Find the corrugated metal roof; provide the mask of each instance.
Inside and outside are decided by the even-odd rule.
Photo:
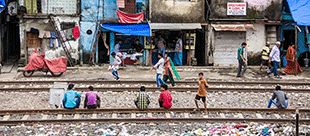
[[[232,25],[224,24],[212,24],[212,26],[215,30],[216,31],[246,31],[246,29],[251,29],[255,30],[254,26],[251,24],[230,24]]]
[[[187,30],[198,29],[202,29],[201,24],[199,23],[150,23],[150,25],[151,29],[164,30]]]

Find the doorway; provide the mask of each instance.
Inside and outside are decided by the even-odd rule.
[[[106,39],[110,39],[110,37],[109,33],[102,33],[100,37],[99,36],[98,49],[98,53],[99,51],[98,56],[99,54],[98,59],[98,63],[101,64],[105,63],[109,63],[109,57],[108,53],[109,51],[108,49],[110,44],[109,40]]]
[[[282,47],[283,51],[286,51],[288,48],[290,44],[295,44],[295,31],[293,30],[283,30],[283,39],[284,37],[283,41],[282,45],[283,43]]]

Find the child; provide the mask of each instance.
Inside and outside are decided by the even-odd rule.
[[[207,111],[206,104],[206,94],[207,96],[206,88],[210,87],[209,86],[206,81],[203,77],[203,73],[201,72],[198,74],[199,78],[198,84],[199,86],[196,97],[195,98],[195,102],[197,109],[194,109],[194,111],[195,111],[199,110],[198,101],[201,97],[203,104],[204,102],[205,112],[205,116]]]
[[[111,69],[108,70],[112,70],[112,74],[115,76],[117,81],[120,81],[120,78],[119,78],[117,70],[119,69],[119,65],[120,65],[122,61],[121,60],[118,55],[117,57],[115,52],[112,52],[111,55],[114,59],[114,60],[111,66]]]
[[[171,108],[172,104],[172,98],[171,94],[168,90],[168,86],[166,84],[162,84],[160,89],[161,89],[162,92],[160,94],[159,103],[160,107],[162,107],[166,109],[167,109]]]
[[[156,77],[157,87],[160,87],[160,83],[158,82],[161,82],[161,84],[167,84],[159,77],[162,75],[164,68],[164,62],[165,64],[164,59],[162,54],[158,54],[159,61],[153,66],[155,67],[152,67],[150,71],[152,71],[156,66],[157,70],[157,75]]]

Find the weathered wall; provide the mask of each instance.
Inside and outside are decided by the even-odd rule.
[[[93,21],[95,22],[97,20],[103,20],[103,0],[82,0],[81,3],[81,20],[86,21]]]
[[[281,20],[282,10],[282,0],[211,0],[210,6],[211,8],[210,15],[210,19],[228,18],[233,19],[267,19],[275,21]],[[247,15],[245,16],[227,16],[227,3],[230,2],[246,2],[247,4]]]
[[[149,9],[151,13],[151,22],[164,23],[201,23],[205,22],[204,19],[204,0],[197,0],[197,2],[175,2],[172,0],[150,0]]]
[[[265,45],[266,40],[265,25],[263,24],[253,24],[255,30],[249,29],[247,29],[246,36],[246,41],[248,45],[247,48],[248,54],[259,52],[260,52]]]
[[[116,13],[117,9],[117,7],[116,0],[104,0],[104,22],[106,23],[110,22],[114,22],[114,23],[118,22],[118,17]]]
[[[28,32],[29,32],[31,28],[35,28],[40,30],[49,31],[54,31],[49,22],[49,19],[24,19],[20,25],[20,34],[21,52],[21,56],[23,56],[28,52],[24,49],[26,49],[26,39],[27,41],[25,34],[26,36],[25,29],[27,33]],[[46,58],[48,59],[57,58],[63,56],[65,57],[65,54],[62,47],[56,47],[50,48],[50,39],[49,39],[43,38],[45,39],[42,39],[41,51],[42,51],[46,54]],[[79,48],[79,37],[78,39],[69,41],[71,45],[72,48],[71,55],[73,59],[78,60],[79,58],[78,50]],[[56,17],[57,20],[58,18],[60,22],[74,22],[76,26],[79,26],[79,17],[70,17],[63,16],[59,17]],[[58,24],[57,24],[58,26],[60,25]],[[67,48],[70,49],[70,47]]]

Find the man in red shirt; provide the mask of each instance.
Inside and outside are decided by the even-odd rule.
[[[166,109],[167,109],[171,108],[172,104],[172,98],[171,94],[168,90],[167,91],[168,87],[166,84],[162,84],[161,87],[162,92],[160,94],[159,103],[160,107],[162,107]]]

